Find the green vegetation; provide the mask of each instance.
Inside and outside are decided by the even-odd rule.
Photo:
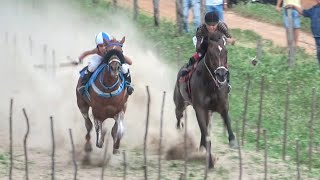
[[[9,158],[7,154],[1,153],[0,154],[0,164],[7,165],[9,160]]]
[[[236,46],[228,46],[229,53],[228,56],[231,74],[231,81],[233,88],[230,97],[230,111],[234,127],[237,120],[241,126],[244,106],[244,89],[248,81],[248,75],[251,80],[251,85],[249,91],[248,110],[246,132],[246,149],[255,149],[256,141],[257,122],[259,112],[260,90],[260,84],[262,76],[264,76],[264,89],[262,117],[262,128],[267,130],[269,156],[281,159],[282,147],[283,129],[287,88],[287,83],[290,83],[290,97],[288,129],[288,155],[293,162],[295,158],[295,140],[299,137],[301,144],[300,159],[303,164],[308,165],[309,122],[311,117],[312,91],[312,87],[315,87],[318,92],[320,89],[320,70],[315,58],[306,54],[303,50],[299,49],[296,54],[295,63],[293,67],[289,68],[287,64],[287,52],[285,48],[276,47],[270,41],[262,40],[262,57],[257,66],[251,66],[250,59],[256,56],[256,41],[261,37],[250,31],[243,31],[238,29],[234,29],[230,31],[237,40]],[[176,31],[176,27],[173,23],[166,21],[162,21],[159,28],[154,27],[153,22],[153,18],[143,14],[139,14],[136,25],[143,35],[157,44],[157,51],[162,58],[168,63],[172,63],[176,69],[177,59],[177,47],[181,48],[181,57],[177,60],[180,64],[185,63],[194,51],[191,38],[193,34],[178,35]],[[235,11],[249,13],[248,17],[266,17],[265,21],[273,23],[280,24],[281,16],[275,12],[274,8],[268,5],[254,4],[236,6]],[[320,176],[320,155],[319,151],[320,145],[319,132],[320,134],[320,123],[316,119],[313,128],[315,137],[313,147],[316,149],[313,156],[313,167],[312,176]],[[101,2],[97,5],[93,5],[87,1],[82,0],[82,7],[93,13],[97,19],[104,21],[100,18],[108,11],[114,11],[109,3]],[[120,11],[127,17],[132,18],[131,11]],[[261,149],[264,149],[263,137],[262,132],[260,138]],[[317,99],[320,98],[319,93],[317,93]],[[316,112],[317,118],[320,112]]]

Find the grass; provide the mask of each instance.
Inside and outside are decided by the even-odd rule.
[[[233,11],[242,16],[247,17],[254,19],[256,19],[263,22],[270,23],[276,25],[283,26],[282,13],[280,13],[275,10],[275,6],[270,4],[252,3],[239,3],[239,4],[233,7],[232,10]],[[309,18],[305,18],[301,15],[301,29],[306,32],[311,32],[310,27],[310,20]]]
[[[309,123],[311,115],[312,93],[312,87],[315,87],[318,92],[320,89],[320,70],[315,58],[306,54],[303,50],[299,49],[296,54],[294,67],[289,68],[287,64],[287,52],[285,48],[274,46],[272,42],[266,40],[262,40],[263,49],[260,63],[254,67],[248,61],[256,55],[256,41],[262,37],[251,31],[246,31],[234,29],[230,31],[237,40],[236,46],[228,46],[228,57],[231,68],[231,82],[233,87],[230,98],[230,115],[234,123],[237,120],[241,126],[244,106],[244,88],[248,81],[247,77],[249,76],[251,80],[250,93],[248,103],[248,110],[246,132],[246,148],[251,150],[255,149],[256,141],[257,122],[259,111],[260,89],[260,84],[262,76],[264,76],[264,89],[262,119],[262,128],[267,129],[268,145],[268,151],[271,157],[281,158],[282,150],[282,145],[285,102],[287,91],[287,83],[290,83],[290,97],[288,129],[288,155],[293,162],[295,158],[295,140],[299,137],[301,144],[300,158],[302,164],[307,165],[308,161]],[[191,39],[194,34],[189,34],[179,35],[176,31],[176,27],[173,23],[166,21],[161,21],[160,28],[155,28],[153,24],[153,18],[143,14],[139,14],[136,24],[137,27],[146,38],[152,40],[157,46],[152,50],[159,52],[159,56],[176,69],[177,60],[179,64],[185,63],[194,51]],[[246,4],[235,8],[235,11],[242,11],[248,13],[248,16],[256,18],[265,18],[265,22],[278,23],[281,21],[281,16],[275,12],[271,6],[258,4]],[[97,21],[101,21],[101,14],[105,15],[106,10],[111,12],[109,3],[105,2],[95,5],[82,0],[82,7],[91,14],[95,14]],[[313,155],[313,167],[312,176],[320,175],[320,155],[319,151]],[[320,123],[317,120],[313,126],[315,135],[319,134]],[[315,136],[314,147],[319,149],[320,143],[319,136]],[[132,14],[129,10],[122,13],[127,17],[132,18]],[[262,133],[260,143],[262,150],[264,147]],[[180,47],[181,53],[179,58],[177,54],[177,47]],[[316,117],[319,117],[319,112],[316,112]],[[320,98],[319,93],[316,94],[317,98]]]
[[[9,162],[9,155],[8,154],[0,153],[0,164],[7,166]]]

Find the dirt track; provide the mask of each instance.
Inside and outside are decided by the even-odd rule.
[[[251,19],[239,16],[230,10],[225,12],[225,22],[228,24],[229,28],[235,29],[237,28],[245,30],[251,30],[262,36],[265,39],[271,40],[277,45],[284,47],[286,46],[286,38],[285,29],[282,27],[272,25],[267,23],[261,22]],[[160,17],[172,20],[174,21],[176,19],[175,8],[175,1],[171,0],[160,0]],[[315,44],[314,39],[311,34],[302,32],[301,31],[298,46],[304,48],[306,52],[310,54],[315,55]],[[153,14],[153,6],[152,1],[148,0],[139,0],[139,8],[144,11],[148,13]],[[133,5],[131,0],[121,0],[117,1],[122,5],[129,6]],[[310,7],[314,2],[311,0],[304,0],[302,4],[305,7]]]
[[[15,5],[13,1],[9,0],[0,6],[0,20],[7,23],[0,24],[1,37],[5,37],[5,33],[8,32],[8,44],[5,38],[1,38],[0,47],[2,51],[0,65],[4,68],[0,72],[0,79],[2,86],[0,109],[0,179],[8,179],[9,162],[8,157],[9,148],[8,123],[9,98],[14,97],[13,116],[13,163],[13,179],[24,179],[23,137],[26,130],[25,120],[21,110],[25,106],[30,120],[30,133],[28,138],[29,172],[30,179],[51,179],[51,142],[49,116],[53,115],[56,147],[56,179],[72,179],[73,173],[73,168],[70,151],[71,149],[68,128],[72,128],[76,149],[76,159],[79,166],[78,179],[100,179],[103,150],[95,147],[92,156],[92,163],[87,166],[81,166],[85,136],[84,122],[76,106],[76,101],[74,91],[78,76],[78,71],[83,67],[74,67],[58,68],[55,75],[51,73],[52,69],[47,70],[35,69],[32,65],[44,62],[43,53],[43,45],[47,44],[49,52],[54,49],[56,54],[56,63],[67,61],[66,56],[77,57],[83,50],[94,47],[94,35],[101,30],[105,30],[113,34],[118,38],[125,34],[127,38],[125,53],[134,59],[132,70],[136,92],[130,97],[125,122],[126,131],[120,150],[127,150],[128,168],[128,179],[143,179],[143,152],[142,148],[146,114],[146,95],[145,86],[149,84],[151,93],[151,104],[148,151],[148,161],[150,177],[156,179],[158,167],[157,162],[157,144],[159,140],[159,119],[162,91],[167,91],[164,122],[164,142],[165,150],[173,146],[182,146],[181,139],[183,133],[179,132],[175,129],[175,119],[172,104],[173,70],[156,56],[153,52],[142,47],[147,46],[136,42],[147,42],[131,22],[127,22],[122,26],[116,25],[117,29],[112,29],[118,21],[123,22],[125,18],[116,15],[112,17],[115,21],[107,20],[108,24],[88,21],[89,17],[75,7],[71,6],[62,0],[48,3],[44,2],[38,9],[33,9],[22,3]],[[209,172],[209,179],[238,179],[239,170],[238,165],[238,152],[227,147],[226,137],[220,138],[221,130],[221,122],[214,121],[215,130],[212,134],[213,144],[213,152],[219,159],[214,170]],[[243,151],[243,179],[261,179],[263,175],[263,159],[262,153],[253,153],[249,151]],[[292,179],[295,175],[294,167],[288,172],[288,167],[281,161],[269,158],[270,172],[278,171],[268,176],[275,179],[284,178]],[[112,155],[105,173],[105,179],[122,179],[123,170],[122,155]],[[171,161],[163,160],[163,171],[167,179],[177,179],[183,170],[183,161]],[[190,112],[188,125],[190,136],[194,138],[195,144],[189,148],[197,148],[199,141],[199,129],[194,118]],[[203,177],[203,162],[197,160],[188,166],[190,174],[194,177]],[[33,41],[33,55],[29,51],[29,35]],[[110,131],[113,120],[106,122],[106,127]],[[93,130],[91,139],[94,146],[95,134]],[[47,58],[48,66],[53,62]]]

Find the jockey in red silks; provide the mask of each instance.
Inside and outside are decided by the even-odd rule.
[[[94,49],[83,52],[79,57],[79,63],[82,63],[83,60],[86,56],[91,55],[88,63],[88,67],[83,78],[82,77],[81,85],[79,89],[80,93],[84,93],[84,88],[86,84],[89,80],[94,71],[96,70],[101,63],[103,57],[106,53],[106,47],[104,43],[104,40],[108,42],[109,40],[110,42],[111,38],[109,34],[105,32],[100,32],[96,35],[95,40],[96,46]],[[132,86],[131,85],[131,77],[129,69],[129,66],[132,65],[132,61],[129,57],[124,55],[125,61],[126,62],[122,64],[122,72],[124,76],[127,83],[127,91],[130,96],[132,94],[134,90]]]
[[[233,45],[235,43],[235,39],[233,39],[228,31],[228,27],[227,26],[224,22],[220,22],[219,20],[219,16],[214,12],[207,12],[205,16],[205,23],[198,27],[197,30],[195,38],[196,38],[196,51],[193,56],[189,59],[189,61],[186,66],[186,68],[183,68],[181,72],[181,76],[185,76],[192,68],[193,64],[197,61],[201,60],[204,56],[206,52],[207,48],[207,37],[209,32],[213,32],[218,31],[224,34],[224,39],[225,37],[226,42]],[[229,93],[231,89],[231,85],[229,83],[229,72],[228,75],[227,80],[229,88]]]

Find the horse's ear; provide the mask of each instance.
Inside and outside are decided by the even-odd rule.
[[[122,40],[120,42],[122,45],[125,41],[125,36],[123,36]]]

